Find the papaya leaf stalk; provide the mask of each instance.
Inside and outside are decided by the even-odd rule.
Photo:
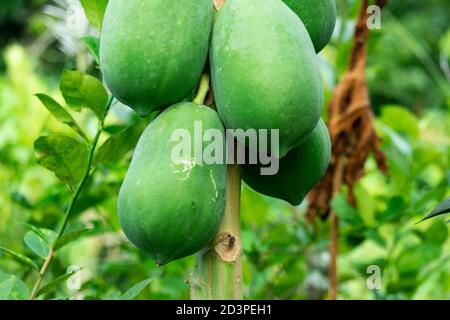
[[[60,225],[57,231],[55,240],[51,243],[48,254],[41,267],[37,278],[30,295],[30,300],[36,299],[43,280],[50,265],[53,259],[58,241],[63,235],[67,226],[67,224],[74,208],[87,182],[95,170],[93,163],[94,156],[97,149],[100,137],[104,130],[105,124],[105,119],[114,99],[110,97],[105,110],[105,116],[100,120],[96,134],[90,145],[88,160],[84,174],[75,191],[72,196],[70,203],[65,212]]]

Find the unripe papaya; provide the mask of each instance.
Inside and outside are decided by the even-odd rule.
[[[173,137],[175,130],[182,130],[194,135],[195,121],[201,122],[203,130],[216,129],[223,134],[224,128],[217,113],[211,108],[188,102],[177,104],[163,111],[145,130],[136,147],[131,164],[119,193],[118,208],[120,222],[124,232],[132,243],[148,254],[157,264],[162,265],[197,252],[209,243],[215,235],[223,216],[225,203],[226,171],[226,164],[207,164],[197,162],[195,157],[186,154],[181,162],[174,162],[174,150],[179,144]],[[186,145],[195,145],[187,141]]]
[[[319,120],[323,102],[323,83],[317,63],[315,50],[308,34],[302,22],[285,4],[278,0],[228,0],[222,7],[214,23],[210,56],[212,75],[212,83],[219,113],[226,127],[233,129],[269,129],[278,129],[280,138],[280,155],[284,156],[288,151],[297,146],[310,134]]]
[[[331,38],[335,27],[336,19],[336,5],[335,0],[283,0],[299,17],[303,22],[309,33],[317,53],[320,52],[327,44]]]
[[[120,101],[136,110],[141,116],[145,116],[154,111],[180,101],[189,95],[198,83],[206,61],[210,33],[212,26],[212,0],[110,0],[105,15],[102,30],[100,50],[102,70],[105,81],[114,96]]]
[[[317,126],[307,139],[298,147],[289,152],[284,158],[280,159],[279,170],[276,175],[261,175],[261,165],[245,165],[243,169],[243,179],[248,185],[256,191],[268,196],[284,200],[293,205],[299,205],[303,200],[307,194],[321,179],[325,173],[328,167],[331,155],[331,145],[328,130],[323,120],[320,120]]]

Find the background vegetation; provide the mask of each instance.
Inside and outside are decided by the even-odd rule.
[[[340,218],[339,299],[450,299],[450,248],[449,225],[441,218],[414,225],[450,194],[450,84],[450,13],[448,0],[390,1],[382,17],[382,29],[371,32],[367,73],[377,130],[382,139],[389,166],[388,176],[379,172],[372,158],[367,161],[365,175],[356,187],[357,205],[354,209],[347,202],[344,189],[333,199],[332,206]],[[39,165],[37,159],[42,163],[42,154],[35,154],[34,144],[38,137],[56,133],[79,140],[71,128],[55,120],[34,94],[46,93],[65,106],[59,87],[59,79],[64,69],[75,69],[99,77],[99,70],[91,53],[92,43],[81,39],[87,35],[98,36],[96,29],[90,25],[78,0],[0,0],[0,248],[0,269],[0,299],[28,299],[37,275],[33,265],[41,265],[49,250],[44,239],[53,237],[72,196],[68,188],[50,171]],[[141,299],[187,299],[189,294],[185,280],[193,268],[193,256],[159,268],[126,240],[119,227],[116,209],[116,198],[138,136],[150,119],[141,120],[125,106],[115,102],[107,118],[100,145],[111,139],[82,192],[69,222],[67,232],[74,232],[76,237],[58,251],[45,277],[39,297],[50,299],[97,299],[132,298],[136,294],[121,295],[137,283],[153,277],[135,290]],[[316,221],[314,225],[307,224],[304,215],[306,204],[294,208],[283,202],[259,195],[244,186],[242,197],[245,297],[261,299],[323,299],[327,297],[328,221]],[[356,0],[338,0],[338,22],[332,42],[320,55],[327,86],[326,97],[330,98],[336,84],[346,69],[354,25],[360,2]],[[84,110],[71,114],[90,138],[95,136],[97,120],[94,112]],[[367,288],[368,268],[371,264],[381,268],[381,289],[371,290]],[[81,289],[72,291],[66,282],[76,281],[66,272],[70,266],[80,266]]]

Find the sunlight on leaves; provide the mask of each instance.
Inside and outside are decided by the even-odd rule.
[[[109,98],[106,90],[100,80],[92,76],[76,71],[65,70],[61,78],[60,87],[62,94],[67,104],[76,111],[79,111],[83,108],[87,108],[93,111],[99,119],[103,119],[105,116],[105,111]]]

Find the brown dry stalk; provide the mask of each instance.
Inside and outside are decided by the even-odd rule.
[[[333,197],[339,191],[342,184],[346,184],[348,188],[348,200],[351,205],[355,205],[354,185],[364,175],[364,165],[370,154],[374,155],[378,166],[383,172],[387,172],[387,166],[385,157],[380,148],[380,139],[375,131],[367,84],[365,74],[367,59],[367,43],[369,32],[366,24],[369,17],[367,12],[368,0],[363,0],[355,29],[352,49],[349,62],[348,70],[336,88],[329,106],[329,120],[328,124],[332,145],[332,153],[331,162],[326,174],[320,183],[309,194],[309,207],[307,215],[310,221],[319,216],[323,218],[330,215],[330,236],[329,295],[330,299],[336,299],[338,283],[336,262],[338,251],[338,218],[335,211],[331,211],[330,204]],[[386,4],[388,0],[377,0],[376,4],[381,8]]]
[[[331,162],[326,174],[322,180],[312,191],[309,195],[309,205],[308,216],[311,220],[318,215],[323,217],[328,215],[330,211],[330,202],[333,196],[333,181],[335,176],[340,174],[337,169],[337,160],[343,155],[348,161],[343,169],[343,182],[349,187],[348,200],[353,206],[355,202],[353,189],[355,184],[364,174],[364,165],[370,154],[374,154],[379,168],[385,173],[387,169],[385,157],[380,148],[380,139],[375,131],[365,75],[365,70],[367,58],[367,41],[369,33],[366,23],[368,17],[367,10],[368,0],[362,0],[362,6],[355,30],[353,45],[348,70],[336,88],[329,106],[329,120],[328,125],[332,143],[332,153]],[[376,3],[381,7],[385,4],[386,0],[380,0]]]

